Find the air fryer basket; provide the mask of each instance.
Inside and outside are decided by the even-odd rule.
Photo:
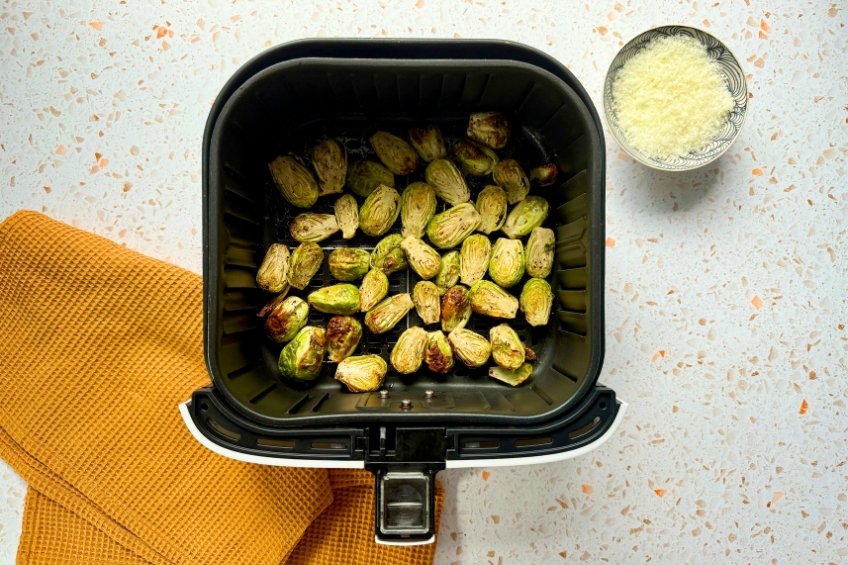
[[[592,162],[602,159],[599,135],[583,102],[560,79],[527,64],[510,61],[403,61],[302,59],[276,64],[256,75],[231,96],[220,116],[212,137],[208,228],[209,285],[208,356],[214,385],[247,418],[269,425],[338,425],[377,419],[384,422],[478,422],[510,424],[537,422],[568,410],[595,383],[601,352],[595,333],[603,330],[590,323],[594,287],[591,272],[595,242],[590,198],[602,192],[603,179]],[[512,115],[520,127],[502,156],[512,156],[529,165],[556,162],[563,181],[557,188],[535,189],[549,199],[552,211],[547,224],[557,232],[556,270],[549,279],[559,301],[548,327],[530,329],[521,317],[510,323],[538,355],[532,378],[515,389],[488,377],[485,369],[473,370],[459,366],[447,377],[424,371],[407,377],[390,372],[384,386],[420,398],[427,389],[435,392],[434,401],[404,409],[397,403],[383,403],[376,393],[350,394],[333,376],[335,365],[327,363],[319,379],[305,385],[281,379],[276,366],[281,347],[265,339],[256,310],[269,298],[256,288],[254,276],[265,249],[276,240],[295,246],[288,233],[289,221],[300,211],[288,205],[272,184],[266,165],[277,155],[292,151],[308,160],[310,147],[325,135],[343,138],[352,158],[374,157],[366,138],[379,128],[401,133],[416,123],[438,122],[449,142],[463,137],[469,113],[479,109],[496,109]],[[364,336],[359,351],[387,356],[400,333],[410,325],[421,325],[414,312],[390,333]],[[349,246],[371,249],[379,239],[360,235],[347,242],[339,234],[321,243],[325,249]],[[390,294],[410,291],[417,280],[410,270],[390,276]],[[325,266],[304,292],[335,283]],[[474,315],[471,328],[486,335],[493,321]],[[321,198],[313,210],[332,213],[333,196]],[[413,180],[423,180],[423,167],[413,175],[396,179],[400,189]],[[313,311],[309,322],[321,326],[330,317]],[[472,199],[487,180],[471,178]]]
[[[490,41],[307,40],[275,47],[245,64],[225,85],[211,111],[204,137],[204,346],[213,386],[198,390],[181,409],[188,428],[207,447],[225,455],[262,464],[292,466],[365,467],[376,475],[375,535],[381,543],[425,543],[433,540],[432,481],[436,472],[447,467],[538,462],[567,458],[594,448],[612,434],[625,410],[611,389],[595,385],[603,358],[604,151],[600,120],[585,90],[567,69],[543,53],[514,43]],[[439,123],[449,144],[463,136],[469,113],[494,109],[508,113],[518,126],[502,157],[513,157],[528,166],[554,161],[561,172],[556,186],[533,191],[547,196],[552,208],[546,225],[557,231],[556,268],[549,279],[557,299],[547,328],[528,328],[521,315],[510,323],[538,354],[533,376],[516,389],[488,378],[484,372],[458,367],[448,376],[420,372],[413,376],[389,375],[384,386],[390,394],[350,394],[332,376],[336,365],[331,363],[314,383],[296,384],[281,378],[275,366],[280,349],[265,338],[256,311],[269,297],[257,289],[253,278],[266,247],[275,240],[292,244],[287,227],[294,214],[270,181],[266,164],[277,155],[292,151],[308,160],[311,146],[326,135],[343,138],[353,158],[375,158],[366,139],[379,128],[403,135],[412,124]],[[415,313],[384,336],[364,335],[359,351],[387,356],[398,335],[409,325],[421,324]],[[335,237],[321,243],[327,249],[350,246],[370,248],[380,239],[360,236],[350,241]],[[417,280],[414,273],[397,273],[391,277],[390,294],[409,291]],[[474,315],[470,327],[486,335],[494,320]],[[333,282],[326,265],[306,291]],[[330,211],[336,196],[321,197],[314,211]],[[398,189],[422,177],[423,168],[407,178],[397,177]],[[329,316],[312,311],[310,323],[322,325]],[[486,184],[485,179],[471,179],[472,197]]]

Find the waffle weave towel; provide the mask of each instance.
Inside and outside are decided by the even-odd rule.
[[[367,472],[267,467],[233,461],[206,450],[186,430],[177,408],[194,390],[209,383],[202,352],[202,284],[199,276],[32,212],[19,212],[0,224],[0,454],[29,484],[17,562],[22,565],[167,564],[194,565],[407,564],[430,563],[435,545],[400,548],[376,545],[373,540],[373,478]]]

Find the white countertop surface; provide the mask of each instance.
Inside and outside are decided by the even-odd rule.
[[[447,471],[439,475],[447,493],[436,559],[438,564],[635,563],[848,564],[848,413],[846,271],[848,208],[848,5],[843,1],[782,2],[754,0],[627,2],[389,0],[274,2],[227,1],[127,3],[73,0],[60,3],[5,1],[0,14],[0,220],[20,208],[37,210],[199,273],[201,269],[201,140],[207,112],[221,85],[241,64],[268,46],[308,36],[504,38],[534,46],[565,62],[586,87],[599,107],[604,72],[623,41],[654,25],[677,23],[699,26],[725,40],[746,68],[751,96],[748,120],[735,146],[714,165],[691,173],[659,174],[629,160],[607,134],[606,356],[601,380],[631,404],[625,420],[611,441],[583,458],[547,465]],[[0,463],[0,564],[14,563],[26,484]]]

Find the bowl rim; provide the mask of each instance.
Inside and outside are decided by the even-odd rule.
[[[654,170],[669,172],[685,172],[698,169],[714,162],[726,153],[736,142],[747,120],[750,97],[746,96],[742,121],[733,138],[722,151],[708,161],[691,167],[671,169],[660,166],[646,160],[641,154],[637,153],[621,140],[616,130],[611,124],[609,116],[611,111],[603,94],[613,71],[613,63],[620,53],[637,40],[649,32],[665,28],[685,28],[698,31],[716,40],[731,56],[742,71],[745,91],[749,92],[747,79],[744,69],[735,53],[724,41],[700,27],[686,24],[662,24],[647,29],[636,34],[617,50],[610,63],[605,74],[602,86],[601,101],[603,108],[603,118],[612,136],[619,148],[636,161]]]

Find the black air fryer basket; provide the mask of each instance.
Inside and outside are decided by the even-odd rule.
[[[203,168],[205,355],[213,385],[197,391],[181,409],[191,431],[208,448],[234,458],[269,465],[366,468],[376,476],[375,534],[380,543],[426,543],[434,538],[433,479],[438,470],[453,467],[508,465],[552,461],[588,451],[610,436],[625,411],[612,390],[596,385],[604,353],[604,144],[600,120],[586,92],[569,71],[548,56],[518,44],[490,41],[308,40],[275,47],[249,62],[228,81],[211,110],[204,137]],[[464,136],[469,113],[496,109],[510,115],[516,125],[511,141],[500,154],[531,166],[553,161],[560,171],[556,186],[533,189],[548,198],[552,210],[545,225],[556,230],[556,260],[550,281],[556,298],[548,327],[530,328],[520,315],[509,323],[537,354],[533,376],[514,389],[458,362],[450,375],[388,373],[382,392],[354,394],[333,377],[336,364],[326,363],[322,375],[310,384],[294,383],[280,377],[276,363],[282,346],[266,340],[257,310],[269,299],[255,284],[255,273],[269,244],[277,242],[295,245],[288,232],[289,221],[300,211],[289,206],[273,186],[266,163],[289,151],[308,159],[311,146],[326,135],[344,140],[351,158],[375,158],[366,139],[379,128],[402,135],[413,124],[440,124],[448,145]],[[387,358],[400,333],[411,325],[423,325],[414,311],[386,335],[365,334],[355,354],[374,353]],[[327,250],[342,247],[372,248],[379,239],[358,234],[354,240],[343,240],[340,233],[320,243]],[[418,279],[412,271],[391,274],[389,295],[410,291]],[[335,282],[325,265],[301,295]],[[468,327],[486,336],[495,321],[474,315]],[[331,213],[336,196],[322,197],[312,211]],[[424,177],[422,166],[413,176],[396,178],[398,189]],[[330,316],[311,311],[309,325],[324,326]],[[473,199],[488,180],[469,178]]]

